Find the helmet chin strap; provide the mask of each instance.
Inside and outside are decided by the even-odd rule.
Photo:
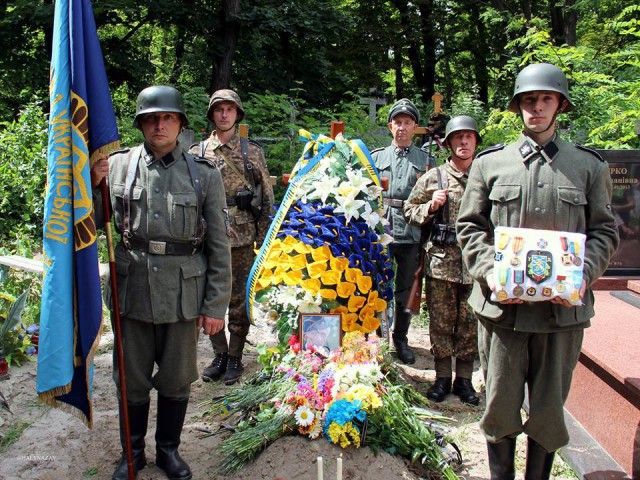
[[[531,133],[535,135],[539,135],[544,133],[551,129],[555,125],[557,116],[564,111],[568,102],[564,97],[559,106],[555,112],[549,124],[545,129],[540,132],[531,130],[525,124],[524,131],[527,133]],[[521,118],[524,125],[524,119],[522,114],[522,110],[520,109]]]

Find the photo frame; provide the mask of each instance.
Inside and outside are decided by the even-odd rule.
[[[318,351],[326,354],[341,347],[342,341],[341,314],[313,313],[300,314],[299,323],[299,332],[301,347],[304,351],[312,346]]]

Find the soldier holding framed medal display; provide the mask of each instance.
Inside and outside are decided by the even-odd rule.
[[[542,63],[527,66],[519,73],[508,109],[521,117],[525,129],[519,139],[507,145],[496,145],[478,154],[472,166],[458,217],[457,232],[465,263],[475,281],[469,302],[479,320],[478,333],[479,354],[486,381],[486,409],[479,425],[487,441],[491,478],[514,479],[516,437],[523,432],[528,436],[525,478],[549,479],[555,451],[569,442],[563,409],[582,345],[583,333],[594,313],[594,297],[590,287],[604,272],[619,242],[611,206],[612,183],[607,163],[594,151],[562,140],[556,129],[556,116],[573,109],[564,72],[554,65]],[[524,424],[520,413],[527,388],[530,414]]]

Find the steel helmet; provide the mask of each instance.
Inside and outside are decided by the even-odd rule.
[[[213,111],[218,104],[224,102],[230,102],[235,104],[237,109],[237,117],[236,122],[240,122],[244,117],[245,115],[240,97],[236,92],[230,89],[220,89],[213,93],[210,99],[207,114],[207,119],[213,121],[212,117]]]
[[[443,139],[443,143],[447,144],[447,139],[451,133],[458,131],[466,130],[475,132],[477,141],[477,144],[480,144],[482,140],[478,128],[477,123],[472,117],[464,115],[460,115],[452,118],[446,125],[445,136]]]
[[[560,93],[568,102],[563,111],[570,111],[575,107],[571,102],[569,94],[568,82],[564,73],[561,69],[554,65],[546,63],[531,64],[524,68],[517,76],[514,89],[514,93],[508,106],[508,110],[514,113],[519,113],[518,99],[518,95],[524,93],[534,91],[551,91]]]
[[[139,121],[140,117],[148,113],[161,112],[170,112],[179,113],[182,117],[184,126],[188,125],[188,120],[184,108],[184,103],[181,94],[175,88],[168,86],[150,86],[141,91],[137,98],[136,107],[136,114],[133,124],[134,127],[140,128]]]
[[[419,123],[420,117],[419,112],[414,103],[407,99],[403,98],[394,103],[389,111],[387,123],[391,123],[394,117],[400,114],[406,114],[410,116],[414,119],[416,123]]]

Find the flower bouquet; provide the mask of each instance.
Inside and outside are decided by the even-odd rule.
[[[293,334],[287,347],[261,348],[260,361],[266,368],[247,381],[242,387],[235,389],[222,398],[215,399],[208,404],[210,414],[221,413],[242,418],[232,429],[233,433],[221,443],[220,449],[223,459],[218,474],[230,475],[252,460],[271,443],[282,436],[297,434],[314,439],[321,438],[343,448],[367,445],[375,452],[382,450],[401,455],[411,460],[414,467],[422,473],[436,473],[448,479],[458,478],[451,467],[446,448],[448,441],[433,428],[435,423],[450,420],[437,413],[424,408],[428,401],[407,385],[391,382],[398,374],[393,368],[388,353],[375,334],[366,336],[360,330],[346,333],[342,346],[325,358],[310,350],[300,350],[297,337]]]
[[[380,179],[366,147],[359,140],[347,141],[340,134],[335,140],[321,135],[316,137],[301,129],[300,135],[308,140],[303,153],[292,173],[289,187],[275,216],[254,264],[247,287],[247,306],[252,322],[259,308],[264,315],[275,320],[280,344],[286,342],[292,332],[297,331],[299,315],[303,313],[336,313],[340,315],[343,332],[360,331],[368,334],[381,327],[384,334],[386,325],[381,325],[381,317],[393,295],[393,266],[385,247],[392,239],[386,232],[387,223],[382,214]]]

